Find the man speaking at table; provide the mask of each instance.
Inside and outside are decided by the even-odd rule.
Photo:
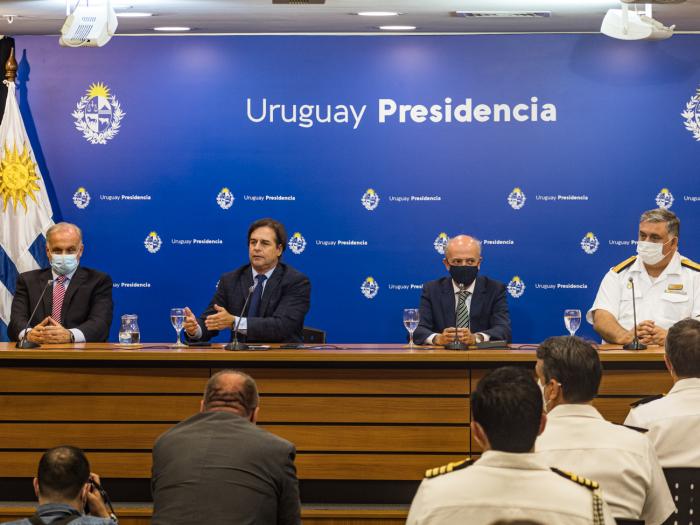
[[[305,275],[280,261],[287,239],[285,228],[280,222],[269,218],[256,220],[248,229],[248,238],[249,263],[221,277],[215,294],[208,307],[198,320],[187,307],[184,326],[188,339],[192,341],[207,341],[218,334],[220,330],[239,328],[239,339],[248,342],[302,342],[304,319],[310,305],[310,281]],[[243,309],[248,297],[248,304],[244,313]]]
[[[420,306],[420,321],[414,335],[417,344],[427,344],[444,345],[456,339],[468,345],[489,340],[502,340],[510,342],[511,336],[511,325],[506,295],[506,288],[504,284],[484,276],[477,276],[482,261],[480,241],[467,235],[460,235],[451,239],[446,246],[444,264],[450,275],[424,284]]]
[[[8,334],[11,340],[18,340],[25,336],[25,328],[30,324],[26,339],[34,343],[104,342],[108,337],[113,314],[112,291],[112,281],[109,275],[80,265],[80,259],[83,253],[82,233],[79,227],[62,221],[50,227],[46,233],[46,249],[51,267],[22,273],[17,280],[16,291],[12,304]],[[36,311],[30,325],[31,314],[36,306]]]

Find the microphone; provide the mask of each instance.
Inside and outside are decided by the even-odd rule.
[[[444,345],[444,348],[448,350],[467,350],[469,346],[464,343],[459,341],[458,336],[458,329],[455,325],[455,333],[453,341]],[[459,288],[460,292],[465,292],[465,287],[463,283],[457,283]]]
[[[247,306],[250,298],[254,289],[256,285],[251,285],[248,290],[248,292],[242,309],[239,316],[234,324],[233,337],[233,341],[224,346],[224,349],[228,351],[234,351],[245,350],[249,348],[246,344],[238,341],[238,334],[240,321]]]
[[[45,285],[39,298],[26,324],[22,338],[16,343],[15,347],[19,349],[29,349],[36,348],[40,347],[40,345],[31,341],[27,340],[28,330],[36,312],[38,308],[41,303],[46,291],[48,287],[55,283],[53,279],[49,279]]]
[[[636,305],[634,282],[632,277],[628,277],[628,281],[631,286],[632,292],[633,317],[634,325],[634,338],[632,342],[627,344],[623,346],[623,349],[630,350],[642,350],[647,349],[647,346],[639,342],[637,330]]]

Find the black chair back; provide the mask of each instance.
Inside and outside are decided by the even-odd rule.
[[[315,328],[304,326],[303,329],[303,342],[306,344],[310,344],[314,345],[326,343],[326,332],[322,330]]]
[[[664,468],[663,470],[677,509],[664,523],[664,525],[686,525],[699,522],[700,502],[700,468]]]

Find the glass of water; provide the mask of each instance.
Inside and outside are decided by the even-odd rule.
[[[135,314],[124,314],[121,318],[121,323],[118,338],[119,336],[119,343],[123,345],[139,344],[140,340],[140,331],[138,325],[138,316]]]
[[[178,348],[187,346],[181,342],[181,332],[183,328],[185,317],[185,308],[172,308],[170,311],[170,318],[172,326],[176,330],[177,334],[177,340],[173,347],[174,348]]]
[[[564,320],[566,328],[569,332],[571,336],[574,336],[576,332],[579,328],[581,323],[581,311],[577,309],[565,309],[564,312]]]
[[[413,338],[413,334],[419,323],[419,310],[414,308],[409,309],[404,309],[403,314],[403,321],[405,326],[409,333],[409,348],[414,348]]]

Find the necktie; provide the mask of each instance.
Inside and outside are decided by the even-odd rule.
[[[470,316],[468,307],[466,301],[471,292],[466,291],[458,292],[458,298],[456,314],[457,320],[457,328],[470,328]]]
[[[66,280],[66,276],[61,275],[54,281],[53,291],[52,314],[53,319],[57,321],[58,323],[62,323],[61,318],[61,313],[66,290],[65,289],[64,284]]]
[[[257,283],[255,287],[251,298],[249,307],[247,317],[257,317],[259,314],[259,309],[262,296],[264,283],[267,278],[265,274],[259,274],[255,276]]]

